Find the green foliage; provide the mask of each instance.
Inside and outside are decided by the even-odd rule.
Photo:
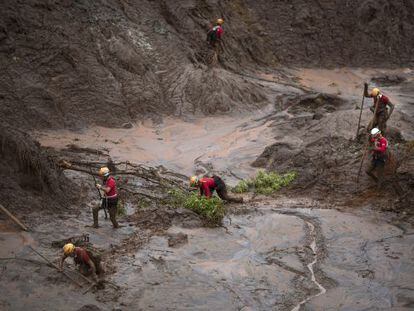
[[[250,180],[243,180],[238,183],[232,190],[233,192],[240,193],[251,191],[261,194],[269,195],[279,190],[283,187],[288,186],[297,176],[296,172],[290,172],[281,175],[275,172],[271,172],[267,173],[263,171],[259,171],[255,178]]]
[[[173,189],[169,191],[169,203],[177,207],[182,207],[187,208],[192,210],[203,217],[210,225],[220,225],[225,214],[225,209],[222,200],[219,198],[214,196],[209,199],[204,196],[200,196],[195,192],[185,192],[181,190],[177,189]]]
[[[243,193],[248,192],[251,185],[251,181],[249,180],[241,180],[232,190],[232,192],[237,193]]]

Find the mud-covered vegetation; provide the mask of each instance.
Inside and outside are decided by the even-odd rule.
[[[225,210],[224,205],[222,200],[216,196],[212,196],[211,198],[207,198],[203,196],[199,196],[196,192],[187,192],[180,189],[173,189],[168,192],[169,196],[170,194],[169,201],[170,204],[176,207],[184,207],[193,211],[200,215],[205,221],[207,225],[215,226],[220,225],[225,214]]]
[[[274,193],[278,191],[283,187],[288,186],[291,182],[295,180],[297,176],[297,172],[289,172],[284,174],[280,174],[276,172],[267,172],[260,170],[254,178],[240,181],[232,190],[233,192],[238,193],[243,193],[251,191],[260,194],[269,195]]]

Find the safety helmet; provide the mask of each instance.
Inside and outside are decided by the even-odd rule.
[[[377,88],[373,88],[371,92],[371,96],[375,96],[374,97],[378,95],[380,92],[381,91]]]
[[[375,136],[381,133],[381,131],[377,128],[373,128],[371,131],[371,135],[374,136]]]
[[[199,178],[196,176],[192,176],[190,179],[190,186],[197,186],[198,182],[199,182]]]
[[[68,243],[64,245],[63,250],[65,255],[69,255],[72,254],[75,248],[74,244],[70,243]]]
[[[105,177],[109,175],[110,173],[109,169],[107,168],[109,167],[102,167],[101,169],[100,167],[99,174],[100,176],[104,176]]]
[[[224,21],[222,18],[218,18],[220,19],[217,19],[216,23],[219,25],[221,25],[225,22]]]

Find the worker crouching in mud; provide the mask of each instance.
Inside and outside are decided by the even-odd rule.
[[[378,183],[378,187],[381,187],[383,179],[383,175],[385,164],[387,160],[387,154],[388,142],[386,138],[381,135],[381,131],[377,128],[373,128],[371,131],[371,141],[373,144],[372,148],[370,149],[372,153],[372,159],[370,165],[366,171],[366,172],[372,179]]]
[[[114,228],[118,228],[119,226],[116,219],[117,212],[118,198],[117,192],[116,183],[115,179],[110,175],[110,170],[106,167],[102,167],[99,172],[99,174],[103,181],[103,185],[97,184],[96,183],[96,187],[104,193],[102,200],[101,205],[93,208],[93,221],[94,221],[93,225],[94,229],[99,227],[98,222],[98,213],[100,209],[107,209],[109,213],[111,222],[112,222]]]
[[[98,278],[97,275],[102,275],[104,271],[101,264],[101,256],[85,249],[81,247],[76,247],[73,243],[69,243],[64,245],[63,250],[63,254],[61,258],[59,267],[62,271],[64,262],[67,257],[72,257],[79,270],[83,275],[87,276],[92,275],[95,282],[98,282]]]
[[[190,179],[190,186],[199,188],[200,196],[205,196],[210,199],[212,195],[216,190],[218,196],[223,200],[230,202],[243,203],[243,198],[232,197],[228,195],[226,186],[224,182],[220,177],[216,176],[200,178],[200,179],[196,176],[192,176]]]

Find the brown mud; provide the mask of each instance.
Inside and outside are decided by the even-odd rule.
[[[1,287],[8,297],[1,302],[6,309],[19,310],[30,304],[36,309],[44,309],[52,303],[65,310],[63,302],[70,301],[74,310],[81,309],[120,310],[153,309],[290,310],[327,308],[332,309],[350,308],[356,311],[385,305],[392,309],[410,307],[414,300],[410,283],[412,275],[412,212],[410,208],[410,193],[399,203],[392,187],[386,187],[381,195],[368,178],[361,176],[360,188],[356,190],[354,181],[363,142],[355,139],[355,124],[359,111],[354,109],[358,94],[313,93],[303,92],[309,71],[305,71],[300,80],[304,85],[296,88],[275,83],[270,75],[256,81],[271,89],[274,106],[260,111],[254,116],[238,115],[218,118],[190,119],[184,122],[173,118],[166,118],[163,123],[155,124],[150,121],[124,129],[92,127],[79,132],[61,131],[37,131],[33,134],[46,148],[52,162],[61,164],[65,159],[64,177],[81,186],[80,204],[52,217],[47,210],[29,213],[23,218],[29,223],[32,233],[18,234],[10,223],[2,228],[1,239],[6,246],[2,253],[3,279],[8,286]],[[190,211],[169,207],[165,200],[169,187],[184,187],[187,174],[197,171],[204,173],[220,172],[231,185],[241,176],[251,177],[258,168],[249,167],[249,163],[279,170],[297,170],[299,177],[292,187],[273,198],[245,195],[246,203],[241,206],[230,205],[222,228],[204,228],[202,220]],[[54,242],[80,233],[88,234],[91,242],[104,252],[105,278],[116,285],[82,295],[82,290],[44,264],[26,246],[31,245],[54,260],[58,259],[61,249],[52,247]],[[126,207],[126,214],[120,217],[121,228],[115,231],[101,214],[99,230],[85,227],[91,223],[91,206],[98,203],[89,170],[108,163],[117,176],[121,199]],[[402,131],[394,131],[390,144],[404,144],[412,132],[412,124],[404,122],[405,111],[411,112],[412,108],[401,102],[391,123],[400,122]],[[400,165],[397,179],[408,194],[412,185],[412,158]],[[36,291],[27,282],[23,287],[22,280],[32,278],[37,285]],[[369,111],[363,110],[363,125],[369,118]],[[210,146],[201,158],[198,153],[205,145]],[[272,139],[276,142],[256,158]],[[399,88],[400,94],[412,95]],[[330,88],[321,83],[320,88]],[[365,73],[361,81],[369,76]]]
[[[309,1],[279,2],[240,0],[134,1],[130,0],[72,1],[1,1],[0,36],[0,186],[1,202],[31,229],[21,233],[5,215],[0,214],[0,310],[193,310],[322,310],[413,309],[414,303],[413,245],[414,133],[413,17],[414,7],[410,1]],[[271,197],[246,194],[244,205],[229,205],[222,227],[208,228],[196,213],[168,205],[168,190],[179,188],[185,190],[189,174],[220,174],[230,186],[243,178],[251,177],[260,169],[298,172],[298,178],[290,187]],[[380,88],[396,106],[386,133],[397,171],[389,170],[384,188],[380,189],[362,172],[358,187],[355,183],[365,139],[365,127],[371,117],[370,100],[365,99],[360,133],[356,133],[364,81]],[[83,294],[90,285],[73,271],[75,266],[69,259],[65,268],[82,285],[81,289],[31,251],[32,246],[57,264],[63,240],[84,234],[102,252],[106,272],[103,290],[94,288]],[[100,214],[100,229],[91,229],[92,207],[99,203],[91,174],[107,164],[117,179],[123,214],[119,216],[121,227],[116,231]],[[204,41],[209,22],[219,16],[224,18],[225,37],[212,64],[212,52]]]

